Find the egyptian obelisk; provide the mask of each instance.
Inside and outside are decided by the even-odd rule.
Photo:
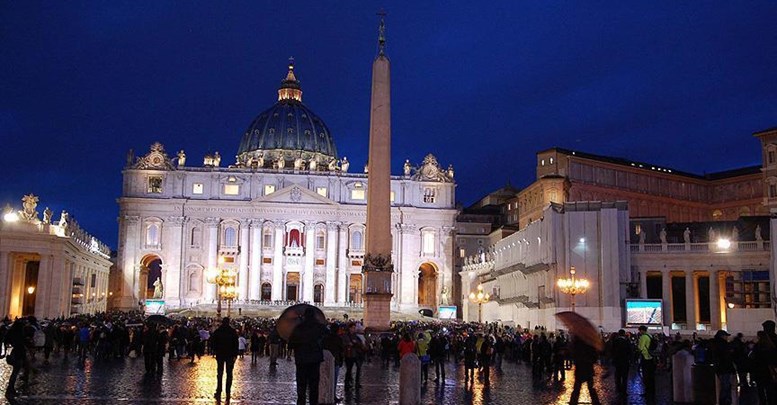
[[[364,323],[367,328],[373,330],[387,330],[390,325],[390,303],[392,296],[392,280],[393,266],[391,258],[392,241],[391,232],[390,189],[391,131],[390,106],[390,63],[385,54],[385,13],[380,12],[381,19],[379,29],[379,52],[373,64],[372,73],[370,125],[369,141],[366,240],[366,251],[362,270],[364,275]]]

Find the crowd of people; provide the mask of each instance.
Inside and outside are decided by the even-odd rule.
[[[127,357],[142,357],[148,379],[161,378],[165,359],[195,363],[203,356],[212,355],[216,358],[218,379],[213,397],[230,399],[233,369],[237,358],[250,354],[250,362],[257,363],[260,357],[269,356],[269,367],[277,367],[279,359],[294,359],[297,367],[297,392],[300,404],[317,402],[319,385],[318,364],[323,361],[323,350],[329,351],[335,360],[335,385],[343,371],[345,392],[360,390],[364,362],[379,362],[383,368],[398,367],[403,356],[413,352],[421,361],[421,384],[446,385],[446,364],[463,364],[465,388],[477,380],[488,387],[492,372],[501,372],[503,362],[523,363],[530,368],[534,384],[556,384],[564,381],[573,364],[575,381],[569,401],[576,404],[583,385],[587,387],[593,404],[600,403],[594,384],[595,365],[601,363],[606,377],[613,373],[617,392],[625,399],[628,379],[633,366],[642,380],[646,399],[655,398],[655,373],[671,371],[671,357],[683,350],[692,355],[696,364],[711,366],[721,382],[719,404],[729,404],[732,399],[728,383],[757,392],[760,404],[777,404],[777,336],[774,322],[767,321],[755,340],[747,340],[740,334],[731,339],[727,331],[720,331],[711,339],[702,339],[695,334],[687,338],[650,333],[643,327],[636,333],[618,332],[602,335],[604,351],[562,331],[548,331],[539,327],[531,330],[495,324],[425,321],[393,322],[390,331],[368,334],[360,323],[344,319],[330,319],[325,326],[309,315],[287,340],[278,335],[275,319],[242,317],[217,319],[204,317],[184,318],[146,317],[139,313],[113,312],[72,318],[37,321],[33,316],[0,323],[0,355],[13,367],[5,394],[10,401],[17,396],[17,379],[24,390],[36,373],[35,362],[50,362],[53,356],[80,364],[86,361],[108,362]]]

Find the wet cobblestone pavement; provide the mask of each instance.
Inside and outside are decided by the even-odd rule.
[[[82,368],[74,360],[64,363],[61,357],[54,357],[48,366],[39,361],[35,364],[39,370],[34,382],[17,401],[22,404],[77,404],[216,403],[212,396],[215,389],[216,361],[211,357],[204,357],[193,365],[187,360],[164,360],[164,373],[160,379],[144,377],[143,358],[93,362],[88,359]],[[474,384],[463,386],[463,367],[449,362],[445,386],[439,386],[430,380],[422,390],[422,403],[427,404],[492,404],[496,405],[535,404],[566,404],[571,393],[573,380],[571,372],[564,383],[532,383],[530,366],[504,362],[502,372],[491,372],[490,387],[477,378]],[[261,358],[257,364],[251,365],[250,356],[236,362],[231,404],[254,404],[283,405],[297,403],[293,361],[280,360],[276,370],[270,371],[268,357]],[[341,370],[337,396],[343,399],[343,404],[397,404],[399,399],[399,369],[392,366],[384,369],[377,360],[363,365],[362,388],[348,393],[344,392],[343,380],[344,370]],[[613,378],[597,378],[596,386],[604,404],[643,404],[640,378],[632,373],[627,401],[615,397]],[[658,373],[657,404],[671,404],[671,388],[667,373]],[[2,360],[0,371],[4,389],[11,368]],[[587,391],[584,387],[580,403],[590,403]]]

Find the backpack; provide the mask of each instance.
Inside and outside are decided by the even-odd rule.
[[[650,352],[654,352],[658,347],[658,339],[655,339],[657,338],[651,336],[650,339],[651,339],[649,345],[648,349]]]

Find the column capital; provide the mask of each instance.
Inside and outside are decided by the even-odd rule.
[[[243,220],[242,218],[239,224],[240,229],[245,229],[249,227],[251,219],[248,218],[244,218]]]
[[[338,230],[342,223],[338,221],[328,221],[326,222],[327,230],[330,232],[334,232]]]
[[[211,228],[215,228],[216,227],[220,224],[221,220],[220,218],[214,217],[209,217],[204,219],[204,221],[207,227]]]
[[[123,220],[128,224],[135,224],[139,223],[140,219],[140,216],[136,215],[124,215]]]
[[[317,224],[319,222],[312,220],[305,220],[303,221],[302,221],[305,226],[305,228],[306,230],[314,228]]]
[[[279,229],[284,230],[285,228],[286,220],[281,219],[277,219],[272,221],[276,229]]]
[[[187,218],[182,216],[171,216],[166,219],[165,223],[170,225],[179,227],[184,225],[184,224],[187,220]]]
[[[251,228],[257,228],[261,229],[263,227],[264,223],[265,222],[263,218],[253,218],[247,220]]]

